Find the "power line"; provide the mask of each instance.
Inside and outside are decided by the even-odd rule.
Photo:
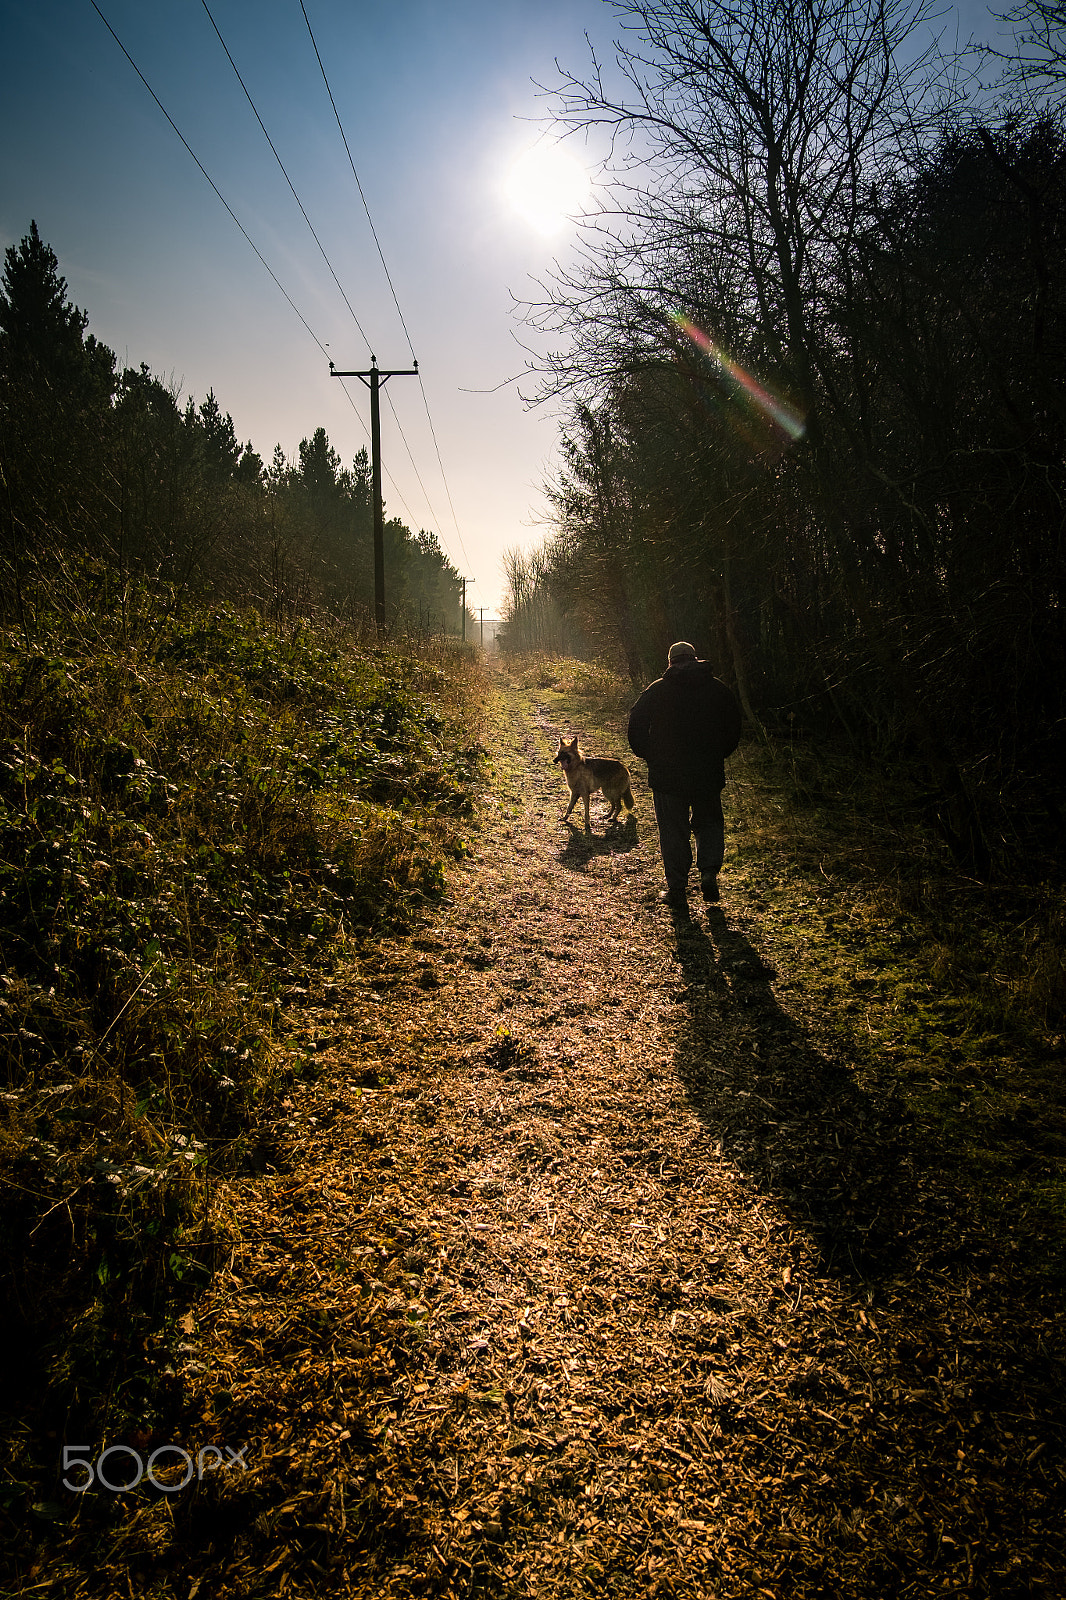
[[[189,154],[215,194],[265,269],[324,357],[329,360],[328,349],[314,332],[295,303],[282,284],[259,249],[256,245],[206,169],[159,98],[106,17],[100,9],[95,0],[89,0],[93,7],[123,54],[133,69],[152,99],[167,121]],[[349,404],[355,415],[363,432],[369,440],[370,435],[360,409],[347,387],[342,383],[341,387]],[[412,522],[416,520],[413,513],[404,498],[391,474],[386,471],[386,475],[400,503],[406,511]],[[359,326],[353,310],[352,314],[358,328]],[[220,41],[225,49],[225,44],[219,34]],[[300,205],[301,211],[307,219],[302,205]],[[235,74],[238,71],[234,65]],[[299,196],[296,196],[299,205]],[[239,81],[241,76],[237,73]],[[359,332],[364,332],[360,327]],[[269,143],[269,135],[266,135]],[[254,104],[251,109],[255,110]],[[218,33],[217,26],[215,30]]]
[[[459,527],[445,471],[424,385],[420,378],[420,387],[432,438],[452,518],[463,554],[464,564],[468,567],[472,565],[466,553]]]
[[[354,323],[367,347],[373,357],[373,345],[365,331],[344,289],[306,210],[259,112],[256,105],[206,1],[202,0],[203,8],[224,51],[231,67],[267,142],[304,219],[347,307]],[[424,485],[418,472],[417,466],[392,404],[391,397],[387,397],[411,464],[430,510],[431,518],[437,520]],[[349,404],[357,416],[365,434],[367,430],[360,410],[346,385],[342,384],[342,389]],[[387,476],[400,502],[413,522],[416,520],[400,491],[392,475],[386,471]],[[367,214],[380,256],[381,252],[368,210]],[[402,325],[403,321],[397,301],[397,309]],[[385,267],[386,277],[389,278],[387,266]],[[393,288],[394,303],[397,299]],[[389,279],[390,289],[392,289],[391,277]],[[381,264],[385,265],[383,255]],[[408,335],[408,342],[410,347],[410,339]],[[404,325],[405,335],[407,330]],[[312,44],[314,39],[312,34]],[[321,69],[321,59],[319,63]]]
[[[414,349],[377,233],[361,184],[317,44],[304,3],[300,0],[301,9],[326,90],[349,161],[360,197],[392,296],[395,307],[413,360],[415,356]]]
[[[194,162],[200,172],[277,288],[321,353],[328,360],[328,348],[319,338],[258,247],[186,138],[150,84],[112,25],[95,0],[90,0],[94,10],[157,107]],[[293,185],[235,63],[207,5],[206,0],[202,0],[205,11],[251,107],[304,218],[334,279],[357,328],[368,347],[372,350],[370,342],[335,272],[300,199]],[[411,450],[390,400],[390,405],[401,437],[433,520],[439,523],[422,480],[419,474]],[[417,520],[402,494],[391,473],[386,470],[385,475],[388,479],[399,501],[413,524]],[[369,437],[369,433],[359,407],[343,382],[341,387],[349,404],[356,416],[364,433]],[[436,446],[436,441],[431,418],[426,401],[427,414]],[[462,539],[456,521],[456,532],[462,547]],[[451,498],[445,478],[445,488],[451,506]],[[403,319],[397,302],[397,309],[402,324]],[[452,508],[453,521],[455,519],[454,506]],[[444,477],[443,466],[441,462],[442,478]],[[437,454],[440,463],[440,453],[438,447]],[[404,323],[405,336],[408,331]],[[389,278],[390,290],[393,284]],[[377,236],[375,231],[375,243],[377,243]],[[463,553],[466,559],[465,547]],[[423,396],[425,401],[424,387]],[[393,296],[395,301],[395,290]]]
[[[214,18],[206,0],[202,0],[203,8],[252,111],[292,194],[357,328],[372,355],[374,345],[366,333],[346,293],[292,181],[225,40]],[[309,21],[301,0],[301,6],[318,62],[356,182],[399,318],[413,356],[413,348],[408,330],[401,311],[396,293],[373,222],[344,133]],[[439,522],[418,470],[412,451],[404,433],[391,398],[387,397],[400,435],[433,521]],[[443,466],[427,404],[427,415],[443,477]],[[345,387],[345,393],[353,409],[359,414],[353,398]],[[410,509],[397,489],[398,495],[408,514],[414,520]],[[445,478],[445,490],[451,505],[451,498]],[[458,536],[458,527],[453,506],[452,513]],[[389,474],[390,481],[396,489],[395,482]],[[425,402],[424,386],[422,391]]]
[[[202,0],[203,8],[242,90],[303,217],[324,261],[328,268],[357,329],[362,337],[368,349],[373,357],[373,344],[362,325],[344,289],[303,203],[291,179],[243,77],[221,32],[206,0]],[[416,477],[430,511],[431,519],[439,522],[419,473],[415,460],[392,403],[391,397],[387,396],[396,424]],[[410,338],[407,332],[392,283],[369,211],[364,197],[363,201],[382,263],[392,291],[394,302],[410,347]],[[390,482],[405,510],[413,522],[415,518],[399,490],[391,474],[387,474]],[[360,411],[347,387],[342,384],[345,395],[351,407],[356,413],[365,432],[366,428]],[[319,56],[320,71],[323,65]],[[431,432],[433,422],[430,420]],[[312,33],[312,42],[314,45],[314,38]],[[359,180],[356,173],[357,186]],[[362,191],[360,186],[360,194],[362,199]],[[328,80],[326,86],[329,92]],[[334,104],[334,111],[336,116],[336,108]],[[341,131],[343,137],[343,127]]]
[[[89,0],[93,8],[149,94],[219,200],[305,329],[324,356],[328,360],[327,348],[314,332],[233,210],[143,74],[108,20],[94,0]]]
[[[394,305],[413,358],[414,347],[361,183],[304,2],[300,0],[301,9],[321,74],[360,197],[392,296]],[[436,455],[457,538],[463,555],[464,565],[468,567],[472,564],[467,554],[455,511],[423,380],[419,373],[419,384]],[[390,398],[390,407],[433,519],[439,523],[423,484]]]
[[[257,108],[211,12],[206,0],[202,0],[202,5],[240,85],[306,223],[361,336],[366,344],[368,351],[373,352],[373,346],[362,325],[312,224],[304,206],[259,113]]]
[[[386,399],[402,440],[417,481],[425,499],[430,513],[431,520],[439,525],[439,519],[436,514],[403,430],[390,395],[386,394]]]

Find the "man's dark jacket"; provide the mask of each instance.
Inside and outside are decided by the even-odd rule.
[[[669,666],[663,676],[648,686],[631,710],[628,725],[628,742],[633,752],[647,761],[649,787],[667,794],[692,797],[720,793],[725,783],[724,759],[738,747],[741,729],[741,714],[736,699],[706,661],[683,661]]]

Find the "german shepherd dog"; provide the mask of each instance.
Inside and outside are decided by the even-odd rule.
[[[617,821],[623,807],[629,815],[634,812],[630,773],[622,762],[611,758],[582,757],[577,737],[570,741],[560,738],[558,749],[553,761],[561,765],[571,792],[570,803],[563,817],[565,823],[579,800],[583,798],[585,815],[585,833],[591,833],[589,807],[591,795],[599,790],[610,804],[611,810],[608,819],[608,827]]]

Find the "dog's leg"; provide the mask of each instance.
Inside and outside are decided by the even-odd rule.
[[[585,834],[592,834],[590,818],[590,794],[586,792],[584,799],[585,823]]]
[[[578,791],[574,790],[571,794],[570,804],[564,813],[562,820],[565,822],[569,817],[580,797]]]

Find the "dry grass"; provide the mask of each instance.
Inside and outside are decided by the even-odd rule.
[[[619,711],[636,697],[632,686],[601,663],[547,655],[509,655],[506,661],[506,670],[522,688],[534,691],[550,691],[555,695],[573,700],[594,714],[610,710]]]

